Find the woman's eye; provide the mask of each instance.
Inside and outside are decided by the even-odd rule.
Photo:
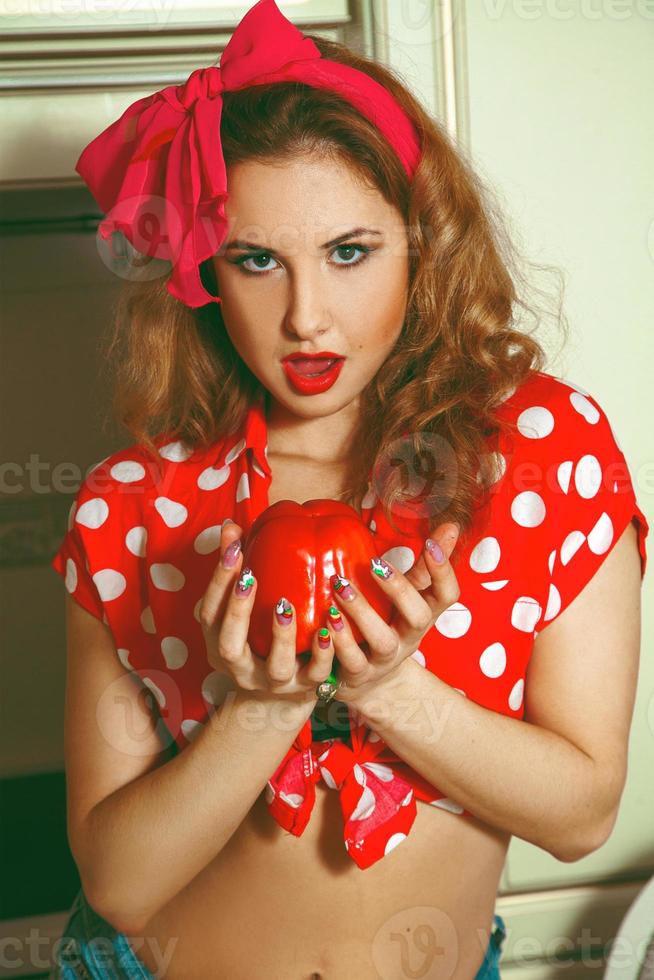
[[[261,275],[275,270],[266,266],[270,260],[275,261],[269,253],[263,252],[254,255],[244,255],[234,260],[234,264],[240,267],[245,273],[253,275]],[[343,268],[348,268],[362,264],[373,249],[359,244],[341,244],[334,249],[334,252],[345,252],[351,254],[345,258],[351,258],[352,251],[360,253],[356,261],[352,261],[336,262],[335,264]],[[264,266],[260,265],[256,265],[252,268],[245,264],[249,262],[255,263],[259,263],[263,260],[265,260]]]

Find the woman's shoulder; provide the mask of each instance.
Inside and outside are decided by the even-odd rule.
[[[499,416],[510,423],[516,437],[510,443],[513,451],[541,458],[545,455],[556,457],[562,453],[574,454],[584,450],[590,454],[595,448],[603,454],[622,456],[622,450],[602,400],[572,380],[539,370],[511,392],[500,407]]]

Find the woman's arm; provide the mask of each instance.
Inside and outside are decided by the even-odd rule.
[[[379,734],[389,748],[435,786],[485,822],[542,847],[561,861],[575,861],[601,846],[612,831],[626,777],[628,741],[636,689],[640,643],[640,561],[634,525],[630,523],[598,570],[565,612],[536,638],[528,672],[525,719],[520,720],[501,715],[467,699],[409,657],[377,684],[363,703],[351,702],[363,721]]]
[[[67,595],[68,658],[65,731],[69,838],[84,890],[93,908],[120,931],[140,933],[149,919],[185,887],[217,855],[240,824],[311,713],[316,701],[313,692],[308,700],[285,699],[234,689],[185,750],[165,763],[166,751],[152,711],[143,709],[143,692],[119,663],[109,629]]]

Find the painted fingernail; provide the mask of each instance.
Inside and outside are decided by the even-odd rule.
[[[345,601],[350,601],[355,598],[356,594],[348,579],[346,579],[336,574],[331,577],[330,582],[333,590]]]
[[[243,568],[234,588],[235,594],[240,597],[247,597],[250,593],[255,581],[252,571],[249,567]]]
[[[426,549],[437,563],[443,563],[445,559],[444,553],[438,543],[429,538],[425,541],[425,547]]]
[[[275,614],[278,622],[283,626],[288,626],[292,622],[293,616],[293,612],[292,607],[286,597],[282,596],[278,601],[275,610]]]
[[[344,627],[344,623],[338,608],[332,605],[329,609],[328,613],[331,624],[336,631],[341,631]]]
[[[390,578],[393,574],[393,570],[389,564],[383,559],[379,557],[370,558],[370,565],[372,573],[386,580]]]
[[[323,649],[329,648],[330,643],[330,636],[329,632],[327,628],[324,627],[318,630],[318,640],[319,646]]]
[[[223,566],[226,568],[232,568],[237,562],[241,549],[241,539],[239,538],[231,543],[225,550],[222,560]]]

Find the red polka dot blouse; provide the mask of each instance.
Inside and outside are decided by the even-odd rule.
[[[565,380],[540,371],[503,401],[501,415],[515,423],[514,435],[501,435],[489,450],[493,483],[463,548],[456,547],[452,560],[460,587],[460,599],[440,615],[412,658],[462,694],[488,709],[519,719],[523,717],[525,676],[536,635],[563,612],[597,571],[632,518],[636,520],[642,577],[645,573],[648,523],[637,502],[629,470],[606,415],[593,396]],[[137,444],[116,452],[89,470],[71,507],[67,531],[52,563],[73,598],[111,628],[119,661],[152,691],[165,726],[182,751],[233,687],[232,680],[209,666],[197,610],[217,561],[222,520],[229,516],[247,531],[267,503],[272,474],[267,460],[267,429],[263,397],[250,407],[242,429],[209,448],[193,452],[180,442],[157,439],[160,471]],[[469,812],[397,757],[370,728],[352,723],[348,738],[315,739],[309,718],[265,787],[270,813],[284,829],[299,836],[309,820],[319,778],[341,794],[344,846],[359,868],[367,868],[405,840],[415,818],[417,800],[465,817]],[[415,562],[431,524],[416,522],[415,536],[393,534],[371,484],[361,511],[378,544],[377,554],[405,573]]]

